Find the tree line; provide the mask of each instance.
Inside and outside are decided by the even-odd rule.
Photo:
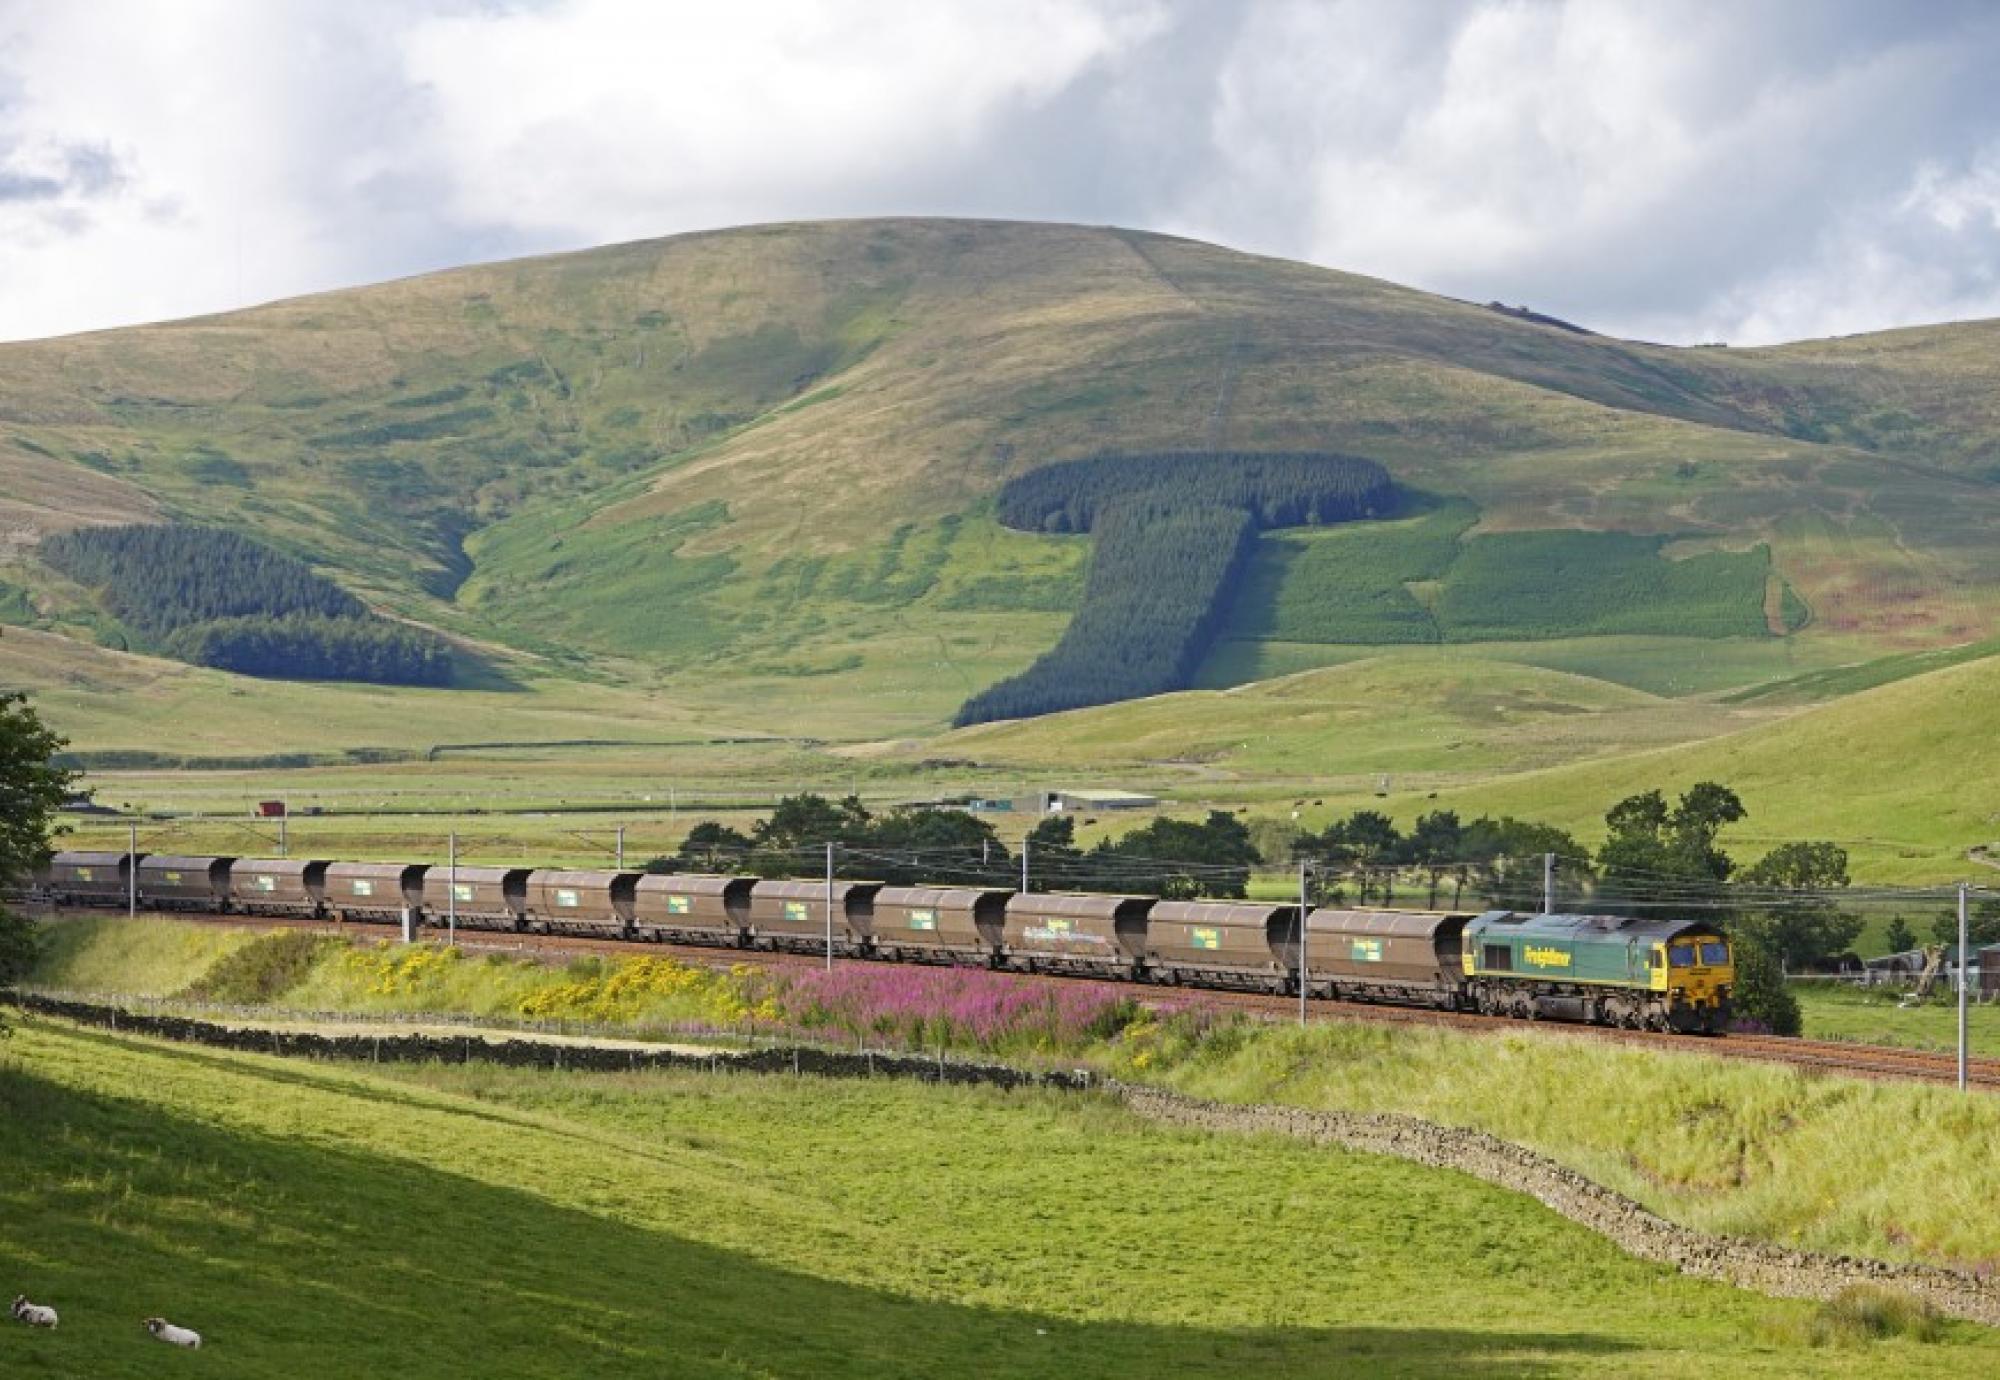
[[[446,644],[435,635],[377,618],[358,598],[298,560],[228,529],[170,525],[84,528],[45,539],[38,553],[47,564],[93,591],[102,606],[149,649],[190,663],[265,677],[344,680],[396,684],[444,685],[452,679],[452,659]]]
[[[1338,523],[1376,515],[1394,504],[1394,486],[1385,468],[1370,459],[1326,453],[1181,452],[1156,454],[1099,456],[1051,464],[1010,480],[998,495],[996,515],[1003,524],[1025,532],[1090,533],[1105,510],[1131,498],[1169,496],[1175,509],[1224,508],[1247,512],[1260,528]]]
[[[220,619],[179,629],[164,643],[169,655],[192,663],[259,677],[348,681],[368,683],[437,686],[450,684],[454,668],[448,647],[436,636],[382,619],[336,620],[291,616],[282,618],[248,617]]]
[[[1022,877],[1022,861],[985,818],[957,809],[899,808],[878,816],[852,795],[838,801],[808,793],[786,797],[746,832],[710,820],[696,825],[675,853],[650,860],[646,869],[657,872],[734,872],[773,877],[814,875],[826,844],[833,843],[835,876],[904,886],[924,884],[1016,889]],[[1097,891],[1181,899],[1245,897],[1251,871],[1264,861],[1242,820],[1215,810],[1199,823],[1162,818],[1086,849],[1075,845],[1075,818],[1061,814],[1041,819],[1025,839],[1028,886],[1043,891]]]

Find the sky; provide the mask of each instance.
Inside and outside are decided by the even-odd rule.
[[[872,215],[974,216],[1132,225],[1367,274],[1458,297],[1522,304],[1616,334],[1669,342],[1767,343],[2000,313],[2000,6],[1939,0],[1185,0],[0,0],[0,341],[197,314],[468,263],[739,224]]]

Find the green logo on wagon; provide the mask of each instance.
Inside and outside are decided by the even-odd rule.
[[[1221,938],[1219,930],[1212,928],[1191,928],[1189,932],[1190,947],[1203,950],[1219,950],[1221,946]]]
[[[909,929],[925,931],[936,931],[938,927],[937,912],[930,908],[914,908],[908,912]]]
[[[1384,960],[1383,940],[1374,938],[1350,940],[1350,961],[1360,963],[1378,963]]]

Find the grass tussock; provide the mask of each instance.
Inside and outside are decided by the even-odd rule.
[[[339,940],[324,935],[297,931],[279,931],[265,934],[221,957],[204,975],[188,986],[184,995],[193,1000],[227,1004],[262,1004],[276,1001],[297,986],[322,958],[344,945]]]
[[[1945,1340],[1948,1325],[1926,1302],[1902,1290],[1880,1285],[1856,1285],[1848,1287],[1807,1314],[1790,1309],[1763,1319],[1758,1330],[1767,1339],[1798,1348],[1855,1347],[1874,1342],[1900,1339],[1923,1344],[1935,1344]]]

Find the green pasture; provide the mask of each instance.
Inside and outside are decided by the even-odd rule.
[[[1606,681],[1656,695],[1675,698],[1741,691],[1745,701],[1762,702],[1762,686],[1827,671],[1833,678],[1872,655],[1865,645],[1834,638],[1768,637],[1710,638],[1609,635],[1531,641],[1490,641],[1385,647],[1347,644],[1239,640],[1229,636],[1216,645],[1196,680],[1199,687],[1219,689],[1394,652],[1401,659],[1425,659],[1442,669],[1469,662],[1494,662],[1532,666]],[[1916,674],[1922,663],[1908,662],[1909,674]]]
[[[1703,639],[1771,636],[1765,605],[1771,576],[1770,551],[1762,546],[1743,552],[1705,551],[1667,559],[1665,537],[1567,530],[1522,531],[1466,536],[1480,515],[1469,502],[1428,500],[1412,518],[1311,532],[1270,532],[1260,541],[1226,625],[1229,640],[1289,643],[1379,644],[1558,639],[1626,635]]]
[[[1957,998],[1942,981],[1937,995],[1923,1004],[1906,1008],[1900,1004],[1905,992],[1895,989],[1871,989],[1836,983],[1794,982],[1791,987],[1800,1004],[1804,1025],[1802,1033],[1811,1038],[1907,1047],[1938,1052],[1957,1050]],[[1980,1002],[1975,995],[1968,1008],[1968,1046],[1974,1057],[2000,1057],[2000,1007]],[[1919,937],[1929,943],[1928,932]]]
[[[1996,1364],[1991,1333],[1952,1325],[1941,1340],[1807,1347],[1814,1304],[1775,1302],[1636,1262],[1528,1200],[1448,1174],[1283,1142],[1159,1131],[1096,1099],[708,1075],[587,1076],[437,1068],[385,1072],[178,1048],[36,1021],[16,1036],[0,1069],[7,1274],[63,1309],[60,1331],[0,1330],[0,1364],[25,1374],[157,1375],[164,1358],[137,1321],[159,1311],[204,1331],[199,1368],[224,1377],[287,1374],[509,1375],[1191,1375],[1195,1374],[1600,1375],[1609,1366],[1665,1374],[1978,1374]]]

